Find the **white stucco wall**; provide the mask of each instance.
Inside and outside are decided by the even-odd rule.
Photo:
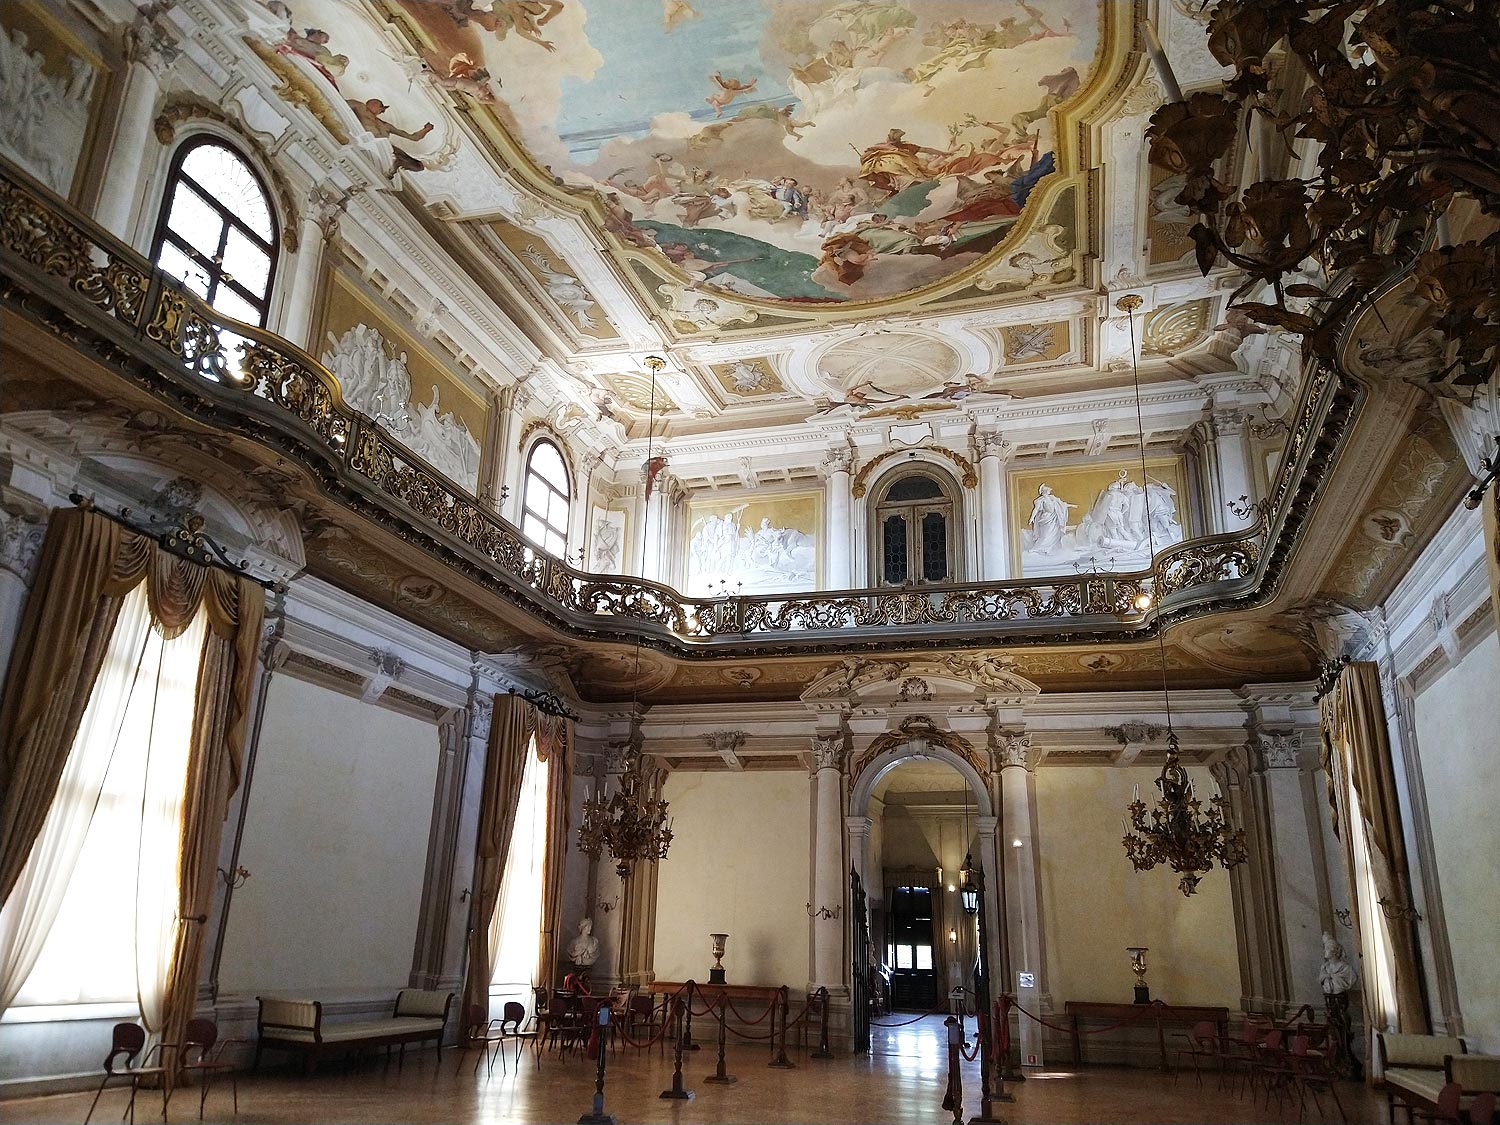
[[[1160,768],[1069,767],[1038,769],[1036,787],[1049,990],[1058,1009],[1065,1000],[1131,1002],[1133,982],[1126,946],[1147,946],[1148,980],[1153,998],[1171,1003],[1240,1006],[1241,987],[1229,876],[1219,868],[1205,876],[1194,896],[1182,896],[1174,873],[1162,866],[1145,873],[1135,873],[1120,843],[1122,817],[1137,782],[1148,805],[1156,794],[1153,783]],[[1188,771],[1204,800],[1213,791],[1207,769],[1193,768]]]
[[[675,839],[659,873],[654,962],[658,980],[706,980],[712,964],[710,933],[723,932],[729,935],[724,963],[729,984],[805,986],[809,978],[809,921],[805,907],[810,894],[810,785],[806,775],[797,770],[758,773],[672,773],[665,785]]]
[[[240,861],[253,875],[233,896],[219,981],[224,993],[302,992],[312,998],[394,992],[408,983],[416,938],[439,746],[436,726],[291,677],[279,674],[272,680],[252,783]]]
[[[1500,751],[1496,738],[1500,725],[1500,641],[1492,632],[1415,698],[1415,715],[1425,789],[1460,1007],[1471,1051],[1500,1052],[1500,960],[1496,956],[1500,919],[1500,896],[1496,895],[1495,860],[1500,853],[1500,822],[1494,814],[1493,797],[1500,789]]]

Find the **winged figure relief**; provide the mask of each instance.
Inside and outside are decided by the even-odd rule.
[[[587,330],[597,327],[598,323],[589,311],[595,302],[585,287],[572,275],[555,270],[547,258],[534,247],[527,247],[523,252],[523,256],[531,264],[549,295],[554,300],[572,316],[580,328]]]

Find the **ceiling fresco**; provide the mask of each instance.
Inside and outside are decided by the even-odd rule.
[[[497,124],[539,181],[587,202],[619,252],[640,252],[675,277],[737,297],[801,307],[900,298],[998,255],[1050,174],[1077,172],[1071,146],[1059,144],[1056,109],[1082,100],[1098,70],[1113,6],[1082,0],[511,0],[387,0],[385,8],[408,33],[397,40],[350,15],[338,0],[291,0],[289,26],[252,29],[262,52],[289,68],[303,99],[320,92],[355,144],[388,141],[395,170],[417,172],[450,166],[464,140],[434,118],[420,87],[449,96],[474,115]]]

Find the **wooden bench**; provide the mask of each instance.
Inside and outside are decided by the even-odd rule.
[[[258,997],[257,1044],[253,1068],[258,1068],[263,1049],[270,1048],[302,1055],[304,1073],[310,1073],[323,1055],[374,1046],[399,1046],[431,1040],[439,1051],[454,993],[406,988],[397,994],[392,1017],[323,1024],[323,1002],[312,1000]]]
[[[1463,1038],[1381,1032],[1377,1036],[1377,1047],[1387,1100],[1389,1122],[1394,1125],[1394,1111],[1398,1102],[1406,1109],[1409,1122],[1414,1108],[1432,1109],[1436,1107],[1438,1096],[1446,1082],[1449,1060],[1467,1054],[1467,1046]]]

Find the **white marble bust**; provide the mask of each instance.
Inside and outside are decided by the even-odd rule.
[[[1322,936],[1324,958],[1320,973],[1320,979],[1322,990],[1325,995],[1341,995],[1351,991],[1357,980],[1354,968],[1346,961],[1343,947],[1331,934],[1324,932]]]
[[[598,939],[592,935],[593,923],[587,916],[578,923],[578,935],[573,939],[568,948],[568,956],[575,965],[584,968],[591,967],[598,959],[600,948]]]

